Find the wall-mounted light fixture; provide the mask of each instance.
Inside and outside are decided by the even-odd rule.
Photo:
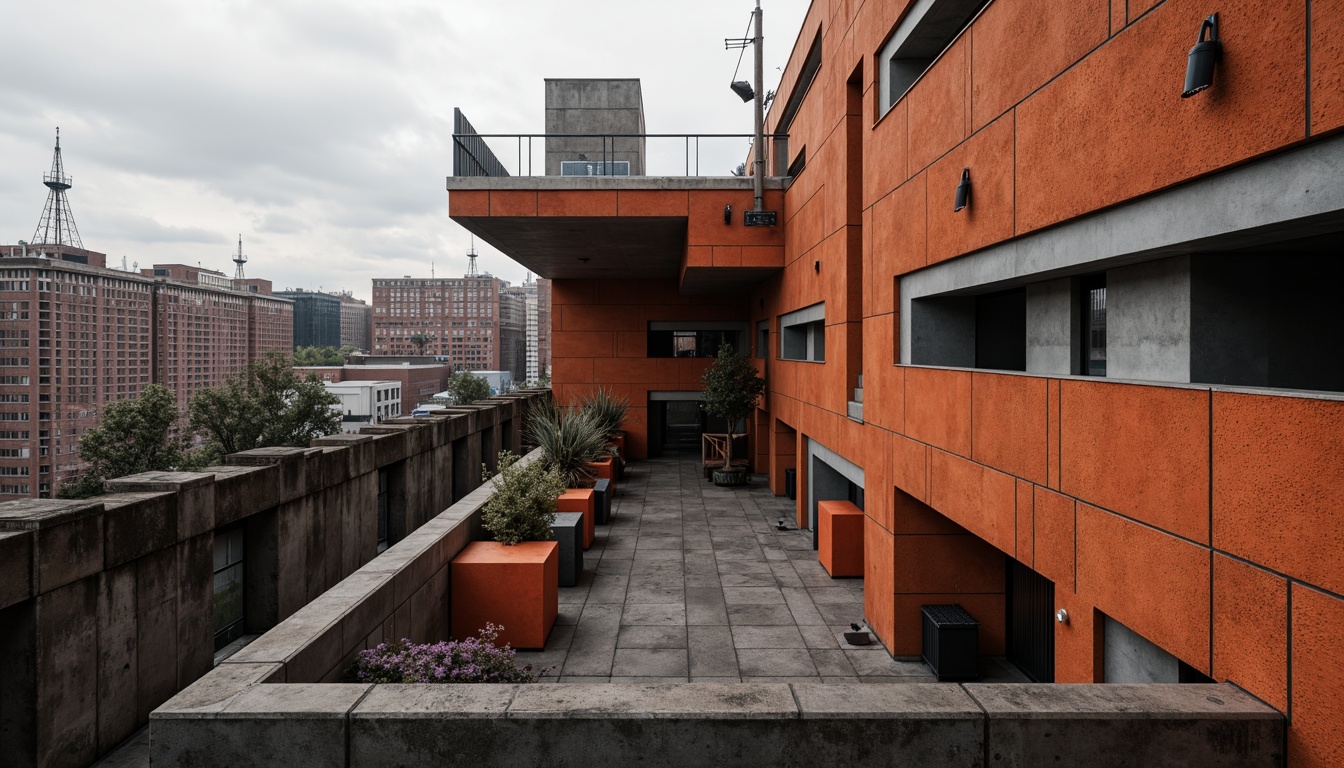
[[[1060,608],[1056,613],[1056,619],[1059,624],[1068,624],[1069,620],[1069,615],[1066,609]]]
[[[731,82],[730,88],[741,98],[743,102],[747,102],[752,101],[755,97],[755,90],[749,82],[741,80]]]
[[[730,225],[732,220],[732,209],[731,205],[726,205],[724,211],[724,225]]]
[[[954,212],[959,212],[968,206],[971,190],[971,185],[969,167],[963,169],[961,180],[956,189],[955,205]]]
[[[1188,98],[1212,86],[1214,82],[1214,74],[1215,66],[1221,54],[1221,45],[1218,35],[1218,15],[1215,13],[1206,18],[1201,24],[1197,37],[1197,41],[1190,51],[1188,57],[1184,88],[1181,94],[1182,98]]]
[[[820,261],[818,261],[820,260],[814,261],[814,272],[818,273],[819,275],[820,269]]]

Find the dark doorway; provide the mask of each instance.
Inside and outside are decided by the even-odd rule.
[[[1007,658],[1034,682],[1054,682],[1054,583],[1015,560],[1009,559],[1007,567]]]

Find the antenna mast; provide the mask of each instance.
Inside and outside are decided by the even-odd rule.
[[[471,240],[471,246],[467,254],[469,261],[468,271],[466,277],[472,278],[479,277],[477,262],[478,255],[474,245],[474,234]]]
[[[239,280],[245,279],[244,270],[244,265],[247,260],[247,256],[243,254],[242,239],[240,233],[238,243],[238,251],[233,257],[233,261],[236,265],[236,269],[234,279]]]
[[[69,207],[66,191],[72,187],[73,179],[64,174],[58,127],[56,131],[56,142],[51,171],[43,177],[44,184],[49,190],[46,205],[32,240],[32,245],[69,246],[84,249]]]

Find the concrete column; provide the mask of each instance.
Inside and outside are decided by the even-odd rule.
[[[1182,383],[1190,382],[1191,340],[1191,260],[1188,255],[1112,269],[1107,272],[1107,378]]]
[[[1026,289],[1026,371],[1030,373],[1059,375],[1068,375],[1078,372],[1079,326],[1072,278],[1063,278],[1029,285]]]

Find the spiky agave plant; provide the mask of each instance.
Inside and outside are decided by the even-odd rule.
[[[629,407],[629,400],[623,396],[617,396],[614,392],[603,387],[599,387],[594,393],[583,396],[580,402],[581,409],[590,413],[596,422],[600,425],[608,439],[615,437],[621,430]]]
[[[526,426],[529,437],[544,453],[543,461],[558,472],[569,488],[580,487],[593,479],[594,473],[588,464],[604,460],[607,456],[607,437],[602,427],[592,416],[581,409],[566,409],[551,406],[535,408],[529,414]]]

